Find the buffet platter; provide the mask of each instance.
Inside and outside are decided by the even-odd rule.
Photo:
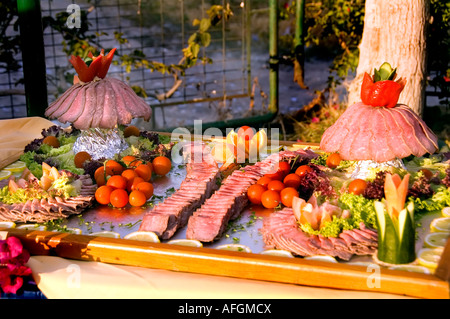
[[[183,136],[147,131],[130,124],[133,118],[150,119],[151,111],[125,84],[105,77],[114,52],[107,55],[93,56],[90,66],[74,56],[71,61],[80,77],[69,90],[48,107],[45,115],[59,124],[45,127],[39,136],[27,143],[18,160],[3,168],[0,192],[0,234],[19,238],[27,250],[33,255],[55,255],[64,258],[310,286],[397,294],[421,298],[449,298],[450,258],[450,182],[449,153],[439,150],[436,137],[408,106],[396,103],[405,82],[394,82],[395,71],[383,64],[373,78],[365,77],[361,96],[362,102],[351,106],[324,134],[320,144],[285,142],[267,139],[267,132],[245,126],[233,129],[224,137],[201,135]],[[379,82],[380,73],[388,79]]]

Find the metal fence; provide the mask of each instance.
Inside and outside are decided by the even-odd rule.
[[[132,86],[142,87],[147,94],[146,101],[154,109],[150,129],[188,125],[199,118],[206,122],[226,121],[232,118],[243,117],[250,107],[251,97],[255,92],[255,82],[251,72],[251,62],[250,1],[228,0],[211,1],[185,0],[102,0],[90,1],[42,0],[41,5],[42,17],[56,17],[58,13],[65,12],[70,4],[75,4],[88,13],[89,33],[96,34],[99,47],[117,47],[118,54],[132,54],[137,50],[144,53],[148,59],[169,65],[178,63],[189,38],[196,28],[192,23],[194,19],[204,18],[207,10],[212,4],[230,5],[233,15],[229,21],[222,20],[218,25],[210,30],[211,44],[202,50],[201,54],[211,59],[212,63],[199,64],[187,70],[181,79],[182,84],[169,99],[160,99],[160,94],[171,89],[175,83],[172,75],[153,72],[146,68],[133,68],[127,71],[124,67],[112,65],[108,75],[120,78]],[[44,28],[44,42],[47,76],[48,102],[51,103],[57,96],[71,85],[67,80],[67,73],[73,71],[63,50],[64,39],[61,33],[51,28]],[[10,118],[27,116],[26,104],[23,85],[17,82],[23,77],[22,70],[0,73],[0,118]],[[261,110],[256,112],[265,113],[267,105],[266,101],[260,102]],[[128,42],[118,43],[116,34],[121,34]],[[11,29],[11,35],[19,31]]]

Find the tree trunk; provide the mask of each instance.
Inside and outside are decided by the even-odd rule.
[[[364,72],[373,75],[374,68],[379,68],[383,62],[389,62],[393,68],[397,67],[397,79],[401,77],[407,80],[406,85],[399,99],[399,103],[405,104],[412,108],[421,117],[425,103],[426,68],[426,31],[429,18],[429,5],[428,0],[366,0],[364,26],[362,39],[360,45],[360,53],[356,76],[350,85],[348,99],[349,105],[360,101],[360,89]]]

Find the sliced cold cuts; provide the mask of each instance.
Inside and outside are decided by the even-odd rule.
[[[289,251],[298,256],[330,255],[344,260],[348,260],[354,255],[371,255],[376,251],[378,240],[377,232],[367,227],[362,222],[359,229],[345,230],[336,237],[326,237],[319,235],[311,235],[304,232],[299,228],[297,221],[293,213],[292,208],[285,208],[272,214],[264,220],[263,225],[260,230],[266,247],[272,249],[281,249]]]
[[[237,218],[248,203],[248,199],[246,193],[248,188],[257,181],[260,177],[274,169],[281,160],[291,159],[299,161],[311,159],[317,157],[317,154],[310,150],[301,150],[297,151],[285,151],[271,155],[264,160],[253,165],[248,165],[241,169],[235,171],[225,179],[219,189],[190,217],[186,233],[186,238],[198,240],[204,242],[211,242],[220,238],[223,234],[229,221]]]
[[[88,175],[81,175],[77,178],[81,183],[81,187],[78,195],[73,197],[65,198],[59,196],[46,198],[29,200],[23,203],[8,204],[0,202],[0,221],[31,222],[41,223],[60,218],[66,218],[74,214],[78,214],[87,208],[91,206],[94,202],[97,185],[93,183],[91,177]]]
[[[427,153],[431,154],[438,150],[437,137],[414,111],[406,105],[398,104],[394,108],[375,107],[361,103],[355,103],[348,108],[331,127],[324,132],[320,144],[320,149],[326,152],[338,152],[343,160],[372,160],[381,163],[413,155],[419,157]]]
[[[162,239],[170,239],[178,229],[186,225],[190,216],[218,187],[218,181],[220,174],[217,164],[212,157],[207,146],[202,143],[198,143],[194,142],[183,146],[183,153],[188,157],[188,161],[186,165],[187,175],[176,192],[157,205],[145,214],[139,229],[141,231],[151,231],[155,233]]]

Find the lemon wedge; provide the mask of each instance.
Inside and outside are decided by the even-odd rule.
[[[1,170],[0,173],[0,180],[8,179],[11,175],[12,174],[11,171],[7,170]]]
[[[450,217],[441,217],[439,218],[433,219],[430,225],[430,228],[432,232],[450,232]]]
[[[0,221],[0,228],[15,228],[16,226],[16,224],[14,222],[10,221]]]
[[[26,163],[22,161],[17,161],[13,163],[5,167],[4,166],[4,170],[10,171],[11,173],[15,173],[22,172],[26,167]]]
[[[426,235],[426,236],[424,240],[424,245],[429,248],[431,248],[444,247],[447,241],[450,236],[450,232],[436,232]]]
[[[91,236],[95,236],[111,238],[120,238],[120,234],[116,232],[112,231],[98,231],[100,232],[95,232],[88,234]]]
[[[418,258],[417,258],[419,265],[425,266],[431,270],[435,270],[437,267],[440,259],[443,252],[443,247],[438,247],[440,248],[425,248],[421,249],[418,253]]]
[[[203,245],[200,241],[196,240],[184,239],[174,239],[167,242],[169,244],[179,245],[193,247],[203,247]]]
[[[82,234],[82,230],[79,228],[73,227],[70,227],[66,228],[66,231],[69,233],[73,234],[78,235]]]
[[[220,250],[226,250],[233,251],[246,252],[251,253],[251,249],[247,246],[240,244],[226,244],[215,247]]]
[[[270,250],[265,250],[261,252],[261,254],[266,255],[279,256],[283,257],[294,258],[294,257],[291,252],[285,250],[273,249],[268,249]]]
[[[431,272],[430,269],[424,266],[416,265],[395,265],[397,266],[393,266],[389,267],[389,269],[406,271],[413,272],[428,274],[432,273]]]
[[[316,255],[314,256],[308,256],[303,258],[306,260],[312,260],[323,261],[328,262],[337,263],[337,261],[334,257],[326,255]]]
[[[124,236],[124,239],[136,240],[150,242],[157,243],[161,242],[156,234],[156,233],[149,231],[137,231],[128,234]]]
[[[24,224],[16,226],[17,229],[21,229],[32,230],[44,231],[47,230],[47,226],[43,225],[35,224]]]
[[[445,217],[450,217],[450,207],[446,207],[444,208],[443,208],[442,212],[442,216]]]

